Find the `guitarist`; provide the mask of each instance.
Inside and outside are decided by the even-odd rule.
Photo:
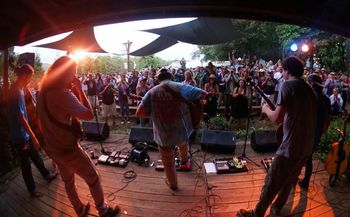
[[[317,107],[315,94],[311,87],[304,81],[301,78],[303,74],[303,62],[298,58],[294,56],[290,56],[285,59],[282,64],[283,70],[283,77],[285,81],[278,96],[276,109],[272,110],[266,103],[262,108],[262,112],[265,113],[270,120],[278,124],[283,122],[283,139],[281,144],[275,155],[274,159],[266,177],[261,193],[260,198],[254,210],[246,210],[242,209],[238,212],[238,216],[253,216],[264,217],[267,208],[271,205],[270,214],[277,215],[287,201],[291,189],[294,185],[302,168],[305,164],[312,152],[314,143],[314,134],[316,122],[316,111]],[[271,204],[276,196],[278,196],[272,205]]]
[[[307,81],[311,86],[315,92],[317,96],[317,119],[315,131],[314,150],[320,141],[322,135],[328,128],[330,120],[331,106],[330,100],[323,92],[322,79],[318,74],[314,73],[310,75],[309,75],[307,79]],[[313,166],[312,161],[312,153],[306,164],[305,169],[305,175],[303,179],[298,181],[299,186],[304,189],[307,190],[309,185],[309,181],[312,174],[312,170]]]
[[[119,206],[109,207],[105,201],[103,192],[99,176],[94,164],[88,155],[81,147],[77,139],[78,133],[73,124],[75,119],[89,120],[93,118],[93,112],[91,104],[82,89],[81,82],[76,77],[77,67],[77,63],[67,56],[62,56],[55,61],[49,68],[42,79],[37,107],[45,141],[47,146],[46,150],[49,156],[56,162],[65,186],[65,189],[69,199],[72,204],[75,211],[78,216],[87,216],[90,207],[89,203],[84,203],[80,200],[75,183],[75,174],[78,175],[85,181],[89,188],[100,216],[111,216],[119,211]]]
[[[142,100],[136,112],[136,117],[151,117],[153,122],[154,141],[158,144],[160,153],[167,179],[166,182],[170,189],[175,191],[178,186],[177,177],[175,168],[174,155],[175,146],[179,146],[180,164],[180,169],[190,169],[190,160],[188,156],[188,152],[189,148],[188,143],[194,128],[191,117],[191,113],[189,107],[183,100],[193,100],[204,99],[208,93],[201,89],[188,85],[171,81],[173,75],[166,69],[162,69],[158,72],[157,79],[161,83],[148,91]]]

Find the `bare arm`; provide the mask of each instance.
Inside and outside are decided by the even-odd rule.
[[[282,123],[285,113],[285,108],[283,106],[279,105],[277,105],[275,110],[274,111],[266,104],[264,104],[262,108],[262,113],[265,113],[267,116],[273,123],[278,124]]]
[[[38,150],[40,149],[40,145],[38,141],[29,124],[22,113],[20,113],[19,116],[19,120],[21,124],[24,128],[25,130],[29,135],[33,144],[35,149]]]

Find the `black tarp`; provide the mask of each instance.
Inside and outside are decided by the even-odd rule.
[[[160,35],[160,37],[146,46],[139,49],[129,54],[136,56],[142,56],[151,55],[167,48],[175,44],[179,41],[199,45],[210,45],[224,43],[241,37],[241,34],[234,28],[232,24],[231,19],[219,18],[198,18],[198,19],[188,22],[181,24],[159,28],[154,29],[144,30],[143,31],[152,33]]]
[[[38,45],[36,45],[36,47],[40,47],[56,49],[71,52],[78,50],[89,52],[106,53],[106,51],[105,51],[101,48],[96,40],[94,33],[94,28],[92,27],[88,27],[90,28],[85,28],[76,30],[74,31],[66,37],[58,41],[50,43]]]

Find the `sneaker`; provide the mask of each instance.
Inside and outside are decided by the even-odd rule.
[[[99,212],[100,217],[112,217],[116,215],[118,212],[119,214],[120,209],[118,205],[115,205],[113,208],[108,206],[101,212]]]
[[[57,171],[53,171],[49,173],[50,174],[45,177],[45,178],[47,182],[47,184],[48,184],[57,177],[58,173]]]
[[[127,121],[127,124],[130,124],[130,121]]]
[[[179,167],[180,170],[183,171],[190,171],[191,169],[191,162],[190,158],[187,158],[187,160],[181,163]]]
[[[249,210],[241,209],[237,212],[237,216],[240,217],[257,217],[257,214],[256,216],[253,210]]]
[[[44,196],[44,194],[40,192],[34,191],[35,192],[30,192],[30,196],[33,198],[39,198],[43,196]]]
[[[124,124],[124,121],[121,121],[121,124]]]

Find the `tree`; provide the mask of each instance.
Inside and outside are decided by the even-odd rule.
[[[138,70],[145,68],[151,68],[149,67],[157,68],[165,66],[169,64],[170,63],[158,57],[152,55],[150,56],[146,56],[139,58],[135,58],[136,65]]]
[[[255,55],[262,58],[267,59],[277,60],[281,55],[280,43],[276,34],[274,35],[275,29],[278,24],[270,22],[264,22],[244,20],[233,20],[233,26],[241,33],[242,37],[223,44],[217,45],[203,46],[199,46],[199,52],[204,54],[204,60],[228,60],[228,53],[234,50],[235,52],[235,56],[237,57],[245,55],[251,56]]]

